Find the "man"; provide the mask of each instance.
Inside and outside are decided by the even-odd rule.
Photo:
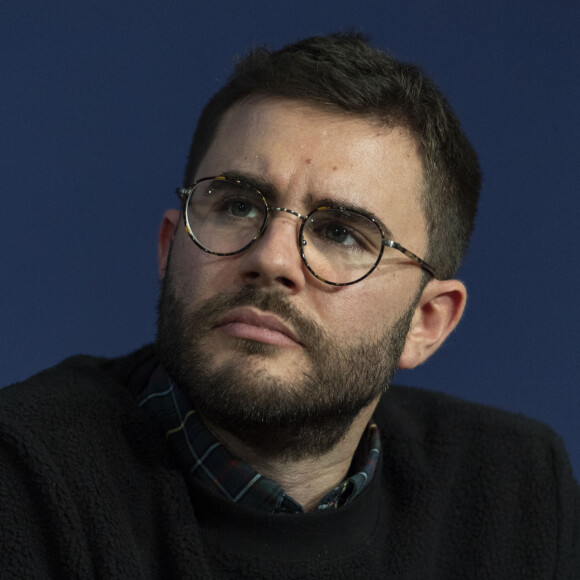
[[[159,262],[162,281],[157,344],[115,361],[77,356],[23,384],[2,390],[0,500],[3,514],[0,526],[3,577],[106,578],[579,578],[580,494],[559,440],[548,428],[526,419],[431,392],[388,386],[395,369],[416,367],[432,355],[459,322],[467,299],[464,284],[453,278],[472,232],[481,177],[476,156],[444,98],[420,71],[371,48],[356,34],[309,38],[276,52],[256,50],[238,64],[234,75],[204,108],[194,137],[180,199],[182,209],[166,211],[159,236]]]

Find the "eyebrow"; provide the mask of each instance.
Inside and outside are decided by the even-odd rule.
[[[393,240],[393,235],[391,229],[379,218],[374,213],[344,197],[339,196],[327,197],[329,196],[320,197],[316,196],[311,193],[307,193],[305,200],[307,207],[311,208],[309,212],[317,208],[327,206],[340,208],[357,212],[365,216],[378,224],[382,230],[387,239]],[[257,175],[232,171],[225,171],[220,174],[229,179],[233,179],[250,186],[260,191],[269,204],[280,203],[280,193],[272,183]]]

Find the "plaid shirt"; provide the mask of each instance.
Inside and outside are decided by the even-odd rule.
[[[303,513],[303,507],[288,495],[278,484],[262,475],[230,453],[212,434],[203,423],[183,392],[179,390],[161,366],[157,366],[145,389],[138,397],[139,406],[147,410],[161,427],[187,477],[191,477],[206,487],[222,494],[234,501],[250,507],[274,513]],[[340,507],[352,501],[372,479],[380,451],[380,439],[377,425],[370,422],[355,453],[349,476],[322,498],[317,509],[321,510]]]

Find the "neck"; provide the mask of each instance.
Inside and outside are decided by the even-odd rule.
[[[343,437],[330,451],[321,455],[296,459],[272,456],[265,457],[231,433],[206,422],[208,427],[220,442],[227,447],[229,451],[263,475],[274,481],[283,488],[286,493],[302,505],[305,511],[315,510],[322,498],[345,478],[349,470],[355,451],[378,402],[378,398],[372,404],[361,411]]]

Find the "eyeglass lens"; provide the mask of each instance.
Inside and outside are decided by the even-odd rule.
[[[324,208],[311,213],[301,228],[301,250],[305,261],[313,273],[327,282],[338,284],[348,284],[360,279],[373,269],[381,255],[382,237],[378,226],[368,218],[355,212],[337,208]],[[267,206],[260,194],[255,190],[227,180],[209,180],[198,183],[188,200],[187,215],[189,227],[198,244],[208,251],[217,254],[234,254],[243,250],[262,234],[267,218]]]

